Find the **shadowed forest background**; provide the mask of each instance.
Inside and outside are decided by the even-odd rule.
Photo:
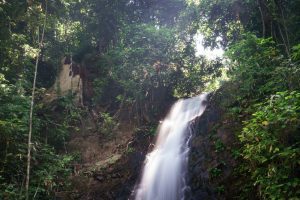
[[[176,99],[195,96],[205,92],[211,92],[207,111],[199,122],[199,129],[192,142],[188,173],[191,190],[185,199],[300,199],[300,134],[300,0],[294,0],[26,0],[0,0],[0,199],[128,199],[139,176],[146,153],[153,148],[157,126]],[[224,49],[224,56],[209,58],[197,50],[196,39],[203,36],[203,47],[210,49]],[[36,85],[34,99],[33,116],[30,120],[30,113],[33,85]],[[32,120],[32,136],[28,146],[29,128]],[[29,159],[30,177],[26,172]],[[36,84],[34,82],[36,65],[37,69]],[[28,159],[28,148],[32,151]],[[26,177],[30,179],[28,189]]]

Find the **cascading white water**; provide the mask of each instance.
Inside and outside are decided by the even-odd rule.
[[[177,101],[173,106],[170,112],[164,121],[163,121],[158,130],[158,136],[154,150],[147,155],[140,184],[138,186],[135,192],[135,200],[180,200],[184,199],[184,192],[187,187],[185,183],[185,176],[189,149],[188,144],[192,133],[190,124],[194,119],[202,114],[206,107],[206,102],[207,94],[203,94],[192,98]]]

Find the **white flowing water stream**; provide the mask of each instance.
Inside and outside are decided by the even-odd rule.
[[[191,124],[195,118],[201,116],[206,107],[206,102],[207,94],[202,94],[202,95],[187,99],[177,101],[173,106],[167,117],[165,119],[160,126],[158,130],[158,137],[153,151],[147,155],[145,164],[141,180],[135,192],[135,200],[183,200],[185,191],[188,188],[185,182],[185,176],[187,167],[189,148],[188,144],[192,134],[192,128]]]

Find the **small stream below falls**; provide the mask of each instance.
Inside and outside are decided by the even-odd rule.
[[[186,182],[186,178],[189,149],[189,142],[193,133],[193,123],[196,118],[202,115],[206,107],[207,94],[203,94],[192,98],[180,100],[175,103],[167,116],[158,128],[158,136],[154,150],[147,155],[140,182],[136,187],[136,188],[133,192],[136,200],[183,200],[186,192],[189,188]]]

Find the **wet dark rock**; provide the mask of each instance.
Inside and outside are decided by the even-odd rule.
[[[200,200],[201,199],[205,200],[203,199],[207,200],[205,199],[210,199],[210,197],[208,193],[203,191],[197,191],[195,194],[194,200],[195,198],[195,200],[198,199]]]
[[[101,182],[104,180],[104,177],[102,176],[97,176],[95,177],[96,179],[97,180]]]
[[[189,200],[225,199],[225,195],[217,192],[217,187],[221,185],[225,185],[227,180],[229,180],[235,166],[235,162],[231,155],[230,147],[233,145],[235,138],[232,129],[233,125],[232,122],[226,123],[222,121],[227,121],[223,115],[222,109],[215,104],[214,100],[210,99],[208,102],[207,109],[199,119],[195,125],[195,131],[190,146],[190,154],[188,167],[187,182],[190,187],[190,192],[186,195],[186,199]],[[223,145],[223,147],[218,147],[222,150],[217,150],[216,141]]]

